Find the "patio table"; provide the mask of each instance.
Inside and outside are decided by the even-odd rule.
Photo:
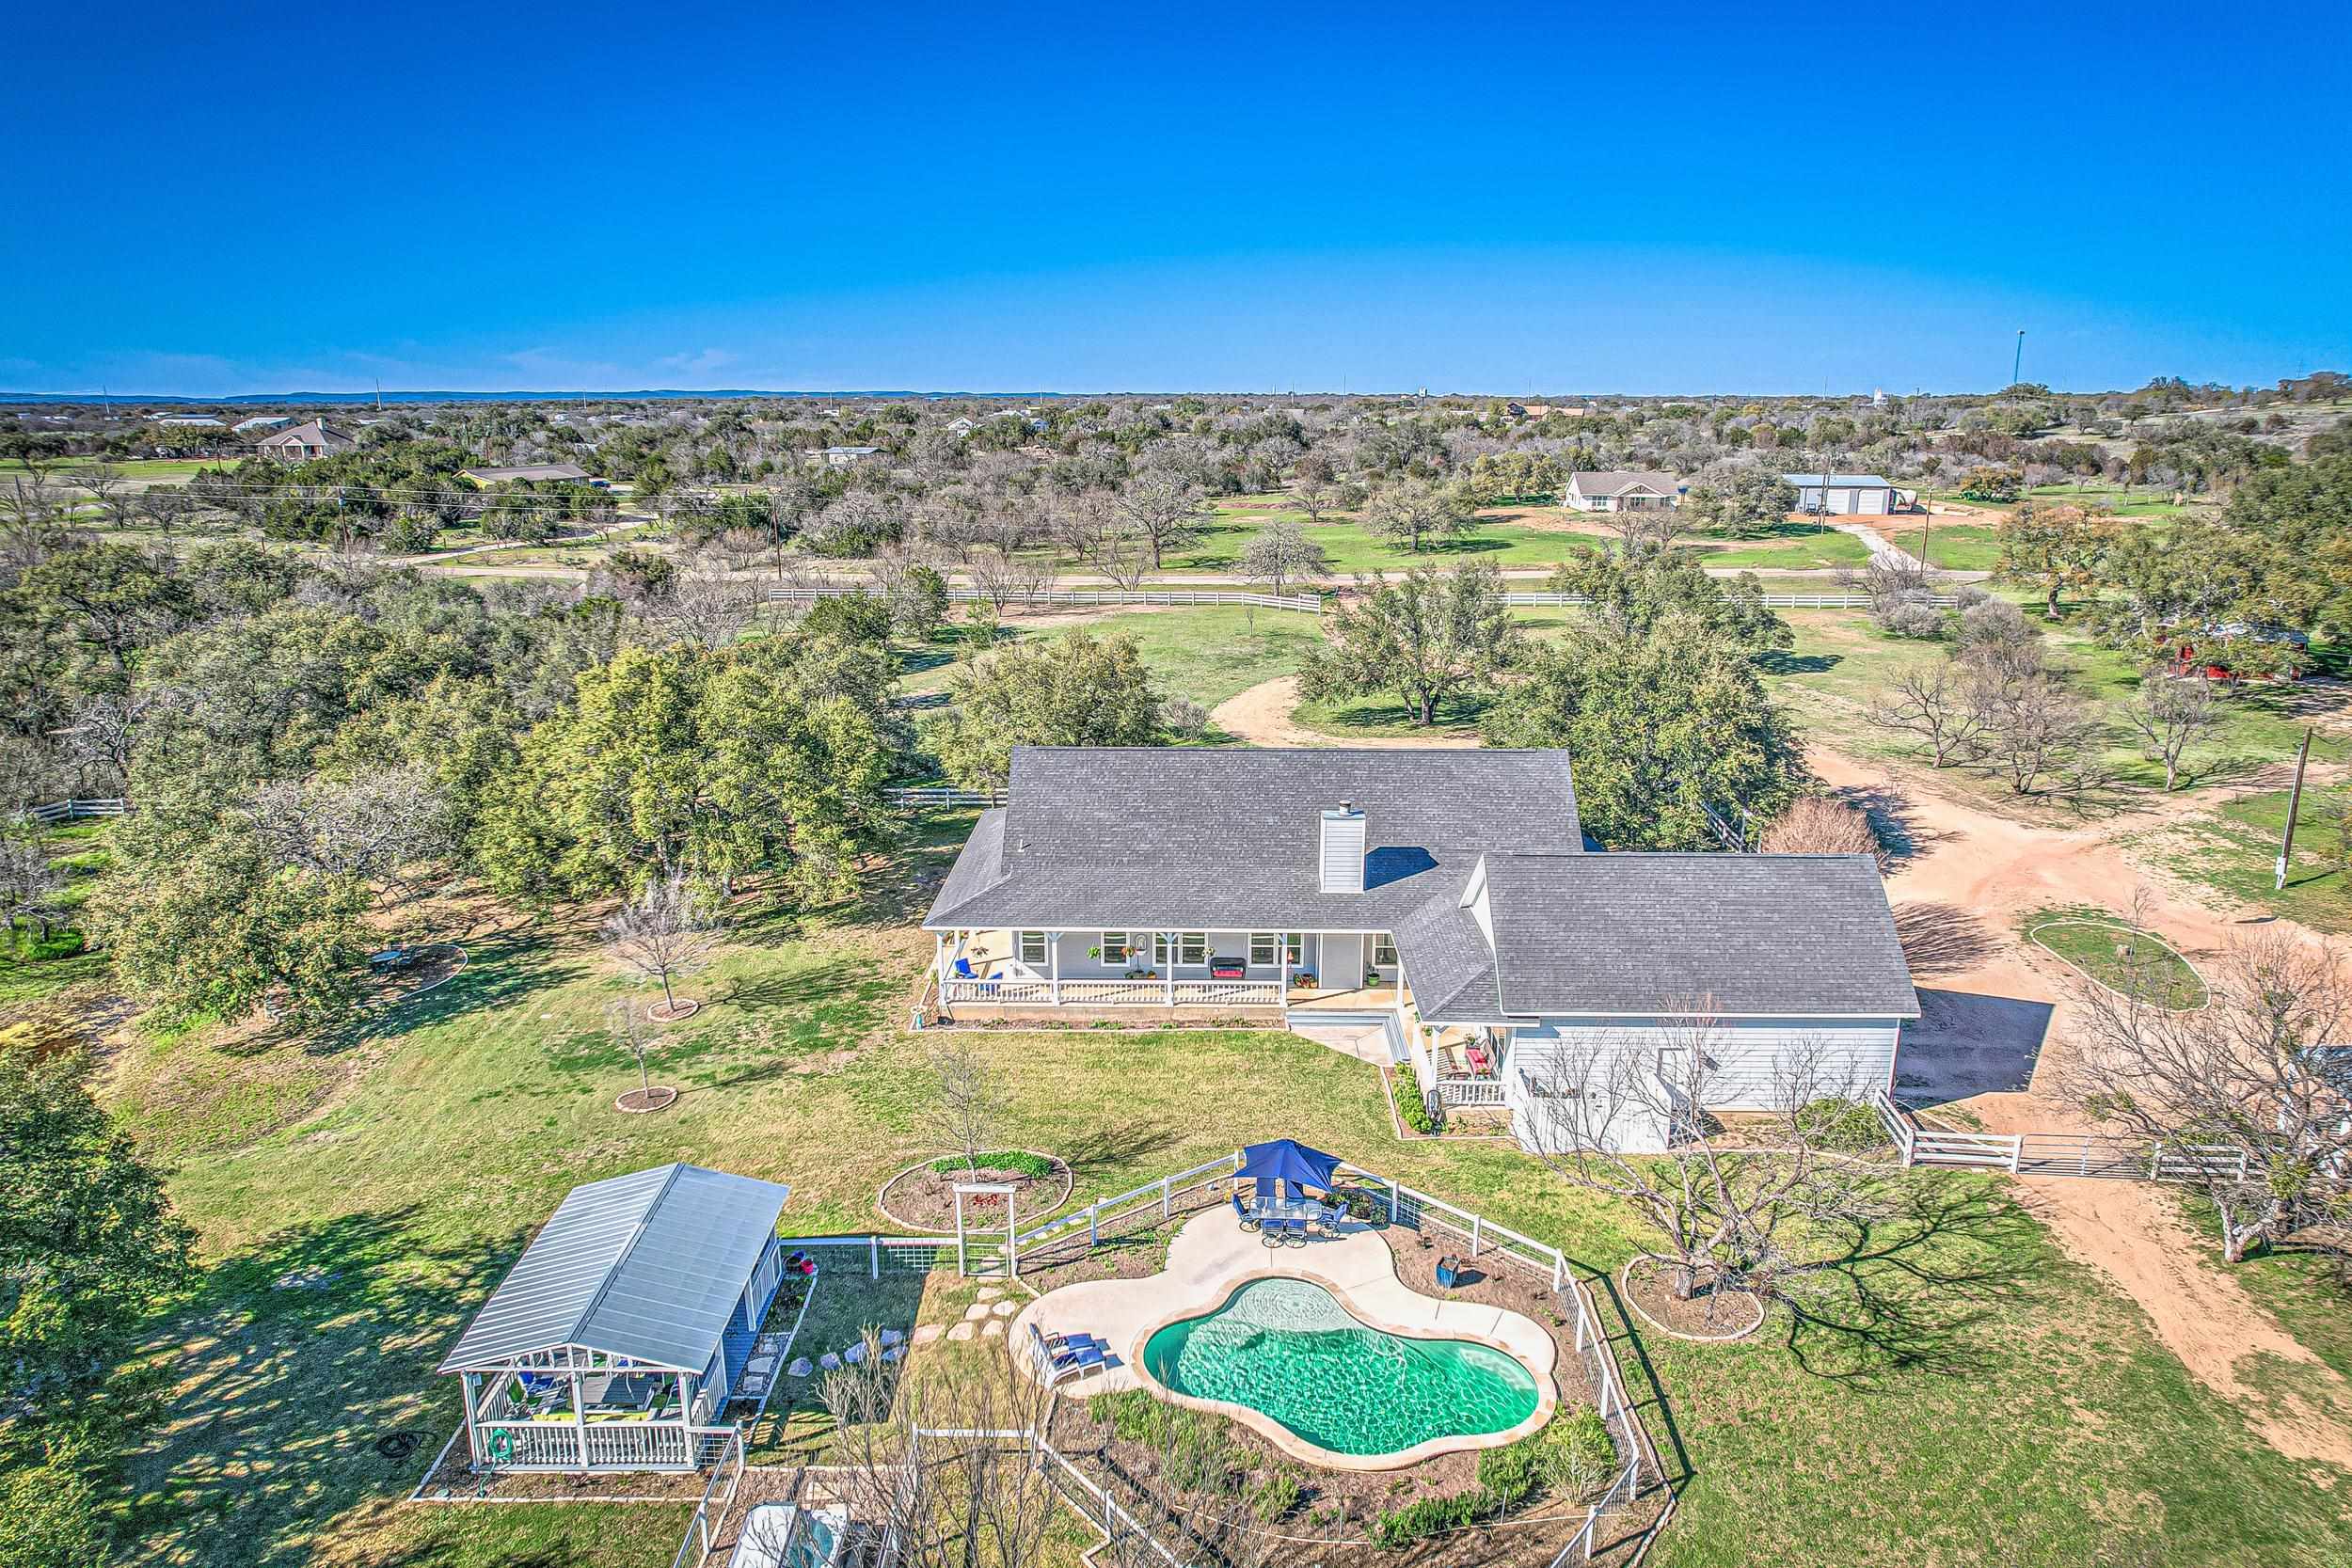
[[[1252,1204],[1250,1212],[1253,1217],[1262,1221],[1269,1219],[1326,1222],[1331,1215],[1327,1206],[1311,1199],[1299,1198],[1259,1198]]]

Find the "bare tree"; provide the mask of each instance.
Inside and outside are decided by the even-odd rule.
[[[1704,1277],[1725,1289],[1771,1297],[1790,1293],[1801,1276],[1826,1265],[1821,1238],[1831,1222],[1867,1220],[1881,1208],[1863,1174],[1831,1148],[1858,1086],[1838,1073],[1838,1057],[1819,1038],[1801,1039],[1774,1053],[1768,1094],[1771,1136],[1734,1142],[1706,1110],[1727,1097],[1725,1058],[1732,1050],[1711,999],[1702,998],[1661,1006],[1655,1029],[1562,1043],[1523,1064],[1532,1132],[1544,1163],[1574,1185],[1631,1205],[1656,1237],[1676,1296],[1690,1300]]]
[[[106,781],[111,787],[127,791],[129,768],[138,730],[153,700],[151,692],[142,689],[124,694],[94,694],[75,703],[70,725],[56,732],[68,753],[86,773]]]
[[[633,1101],[632,1109],[647,1110],[665,1105],[675,1099],[675,1091],[665,1086],[658,1090],[650,1082],[648,1059],[660,1041],[650,1019],[637,1007],[633,1000],[625,996],[613,999],[607,1006],[607,1027],[613,1039],[632,1059],[641,1072],[641,1088],[632,1096],[624,1097],[624,1104]]]
[[[1057,532],[1063,546],[1122,587],[1137,588],[1145,573],[1156,562],[1149,541],[1140,529],[1106,492],[1088,491],[1068,499],[1056,511]]]
[[[1279,597],[1287,582],[1327,576],[1331,565],[1327,552],[1295,522],[1278,520],[1268,523],[1245,546],[1239,565],[1246,580],[1266,584],[1269,593]]]
[[[1645,549],[1662,549],[1692,529],[1693,519],[1679,505],[1638,509],[1615,508],[1600,515],[1605,524],[1618,535],[1623,548],[1629,554]]]
[[[2052,668],[2026,673],[1996,674],[1979,664],[1973,668],[1973,702],[1984,711],[1990,756],[2003,771],[2013,793],[2028,796],[2049,777],[2070,778],[2093,750],[2103,729],[2090,706],[2066,685],[2063,672]]]
[[[137,497],[139,512],[159,531],[167,534],[179,528],[190,524],[205,508],[199,497],[183,486],[154,484]]]
[[[2175,678],[2154,669],[2143,674],[2136,692],[2123,710],[2127,721],[2141,739],[2143,753],[2165,767],[2165,791],[2175,789],[2186,748],[2213,731],[2221,718],[2211,685],[2201,677]]]
[[[1050,579],[1050,569],[1041,562],[1019,555],[1000,546],[987,545],[973,549],[966,570],[975,587],[1000,615],[1009,602],[1035,599]]]
[[[1849,803],[1825,795],[1800,796],[1763,832],[1758,847],[1769,853],[1860,853],[1882,859],[1882,847],[1867,814]]]
[[[692,1010],[694,1004],[681,1006],[675,994],[674,982],[699,970],[708,959],[721,939],[716,917],[705,899],[678,875],[652,883],[608,919],[602,931],[608,952],[624,965],[660,984],[665,997],[660,1020],[673,1021]]]
[[[351,781],[278,781],[262,785],[244,808],[274,862],[332,876],[348,877],[413,893],[417,884],[410,872],[446,857],[452,846],[450,809],[446,797],[422,767],[409,765],[368,772]]]
[[[1321,524],[1327,515],[1361,504],[1362,497],[1359,488],[1325,477],[1301,483],[1293,492],[1293,499],[1312,524]]]
[[[20,919],[29,918],[38,925],[43,939],[50,935],[56,911],[56,898],[65,886],[65,875],[52,863],[43,847],[32,838],[12,832],[0,835],[0,912],[9,932],[15,932]]]
[[[2240,1262],[2254,1244],[2280,1241],[2307,1224],[2343,1213],[2352,1190],[2352,1052],[2343,1044],[2352,996],[2336,955],[2282,933],[2265,933],[2236,942],[2209,974],[2204,1006],[2175,1011],[2176,997],[2151,974],[2112,986],[2079,985],[2084,1045],[2061,1078],[2067,1091],[2095,1120],[2146,1145],[2209,1201],[2219,1217],[2225,1259]]]
[[[957,1040],[937,1049],[931,1056],[938,1087],[929,1118],[931,1129],[963,1156],[968,1173],[977,1172],[978,1154],[988,1151],[1011,1103],[997,1081],[993,1068],[968,1041]]]
[[[126,489],[126,478],[120,469],[102,460],[93,462],[73,473],[74,482],[91,494],[97,504],[102,518],[108,526],[119,529],[128,526],[135,508],[135,496]]]
[[[638,605],[641,619],[674,641],[714,651],[736,642],[756,614],[762,592],[758,579],[735,575],[724,560],[707,550],[694,554],[656,591],[644,594]]]
[[[1115,507],[1148,545],[1152,569],[1161,569],[1166,551],[1199,537],[1208,515],[1199,484],[1184,473],[1165,468],[1149,468],[1136,475],[1118,494]]]
[[[1872,705],[1871,716],[1877,723],[1914,736],[1927,747],[1933,768],[1976,762],[1985,753],[1987,715],[1972,702],[1969,684],[1957,665],[1949,657],[1912,665],[1899,672]]]

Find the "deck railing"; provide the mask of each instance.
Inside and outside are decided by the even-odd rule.
[[[1499,1077],[1442,1078],[1438,1079],[1437,1089],[1440,1100],[1444,1104],[1475,1107],[1501,1107],[1506,1103],[1506,1082]]]
[[[948,978],[939,983],[942,1003],[951,1007],[959,1002],[1021,1006],[1121,1007],[1130,1006],[1214,1006],[1279,1008],[1284,1004],[1279,981],[1194,979],[1063,979],[1007,978],[986,979]]]
[[[534,1421],[484,1421],[476,1425],[483,1447],[477,1458],[502,1471],[537,1470],[580,1471],[582,1467],[582,1438],[584,1433],[587,1469],[628,1470],[693,1467],[706,1438],[732,1433],[730,1427],[694,1427],[674,1421],[591,1421],[583,1427],[567,1419]]]

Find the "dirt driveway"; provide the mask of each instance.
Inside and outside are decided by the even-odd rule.
[[[1375,737],[1343,739],[1299,726],[1292,716],[1299,701],[1299,679],[1283,675],[1251,687],[1211,710],[1211,724],[1249,744],[1271,747],[1356,747],[1410,749],[1469,749],[1480,744],[1476,736],[1447,736]]]
[[[2012,821],[1835,752],[1817,750],[1808,757],[1819,776],[1873,814],[1896,857],[1886,883],[1921,996],[1923,1018],[1905,1032],[1898,1086],[1907,1101],[1971,1115],[1993,1132],[2068,1130],[2084,1123],[2059,1098],[2055,1080],[2070,1048],[2072,973],[2018,934],[2020,916],[2053,905],[2090,904],[2129,911],[2192,956],[2215,954],[2249,927],[2291,931],[2316,944],[2328,939],[2293,922],[2209,908],[2148,876],[2114,840],[2146,819],[2062,830]],[[2024,1177],[2020,1196],[2072,1256],[2108,1274],[2147,1314],[2159,1338],[2201,1383],[2238,1406],[2271,1446],[2290,1457],[2352,1466],[2352,1386],[2285,1332],[2220,1263],[2213,1243],[2189,1231],[2171,1195],[2141,1182]],[[2296,1387],[2248,1375],[2256,1363],[2290,1366]]]

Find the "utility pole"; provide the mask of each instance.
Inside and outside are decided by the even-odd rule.
[[[2022,364],[2022,349],[2026,330],[2020,328],[2017,333],[2016,345],[2013,360],[2011,386],[2019,385]]]
[[[2275,867],[2274,891],[2282,891],[2287,878],[2289,862],[2312,732],[2308,726],[2299,750],[2295,780],[2291,790],[2280,848]]]

